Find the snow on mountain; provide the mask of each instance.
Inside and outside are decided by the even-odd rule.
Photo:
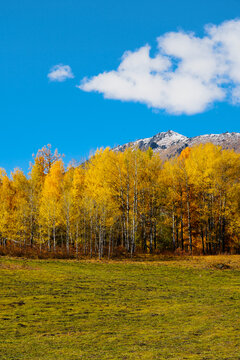
[[[213,143],[215,145],[219,145],[226,149],[233,149],[238,152],[240,152],[240,133],[230,133],[228,132],[220,134],[210,134],[202,135],[190,138],[187,137],[171,130],[166,131],[168,132],[161,132],[157,134],[152,137],[141,139],[121,145],[120,145],[113,149],[116,151],[123,151],[127,148],[138,148],[142,150],[146,150],[151,147],[155,153],[160,153],[162,158],[169,158],[176,155],[180,154],[183,149],[190,146],[197,144]]]
[[[122,151],[128,147],[139,148],[142,150],[146,150],[150,147],[152,148],[154,152],[158,152],[159,148],[163,150],[168,148],[171,146],[184,142],[184,143],[188,141],[187,137],[171,130],[166,131],[168,132],[161,132],[149,138],[141,139],[122,145],[116,147],[115,150],[118,151]]]

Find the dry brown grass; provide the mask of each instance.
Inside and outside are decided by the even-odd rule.
[[[233,269],[240,269],[240,255],[224,255],[194,256],[190,256],[185,255],[181,256],[167,255],[144,255],[142,256],[138,256],[131,259],[130,258],[116,259],[104,259],[100,260],[96,259],[80,259],[79,261],[94,263],[98,262],[105,263],[127,263],[129,264],[140,263],[144,265],[151,265],[156,266],[160,265],[171,266],[175,266],[191,268],[208,269],[224,270]],[[68,260],[71,261],[78,261],[76,260]]]

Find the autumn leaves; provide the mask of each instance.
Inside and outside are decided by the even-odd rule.
[[[114,152],[109,149],[97,151],[85,164],[75,167],[70,165],[66,170],[60,155],[56,152],[52,153],[50,146],[45,147],[36,154],[28,179],[21,170],[15,170],[10,179],[2,170],[0,186],[0,223],[1,245],[5,250],[11,247],[30,247],[38,252],[46,250],[52,253],[60,252],[69,256],[110,257],[119,255],[132,256],[137,252],[159,252],[167,250],[200,253],[215,253],[228,251],[239,252],[240,223],[239,219],[240,195],[240,156],[232,151],[223,150],[211,144],[207,144],[184,150],[180,156],[163,163],[158,154],[154,154],[151,149],[145,152],[129,149],[122,152]]]

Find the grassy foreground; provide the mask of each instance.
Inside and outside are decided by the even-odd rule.
[[[224,257],[205,257],[180,259],[130,262],[99,262],[51,260],[29,260],[0,258],[0,359],[28,360],[52,359],[56,360],[99,359],[211,359],[240,359],[240,256],[228,256]]]

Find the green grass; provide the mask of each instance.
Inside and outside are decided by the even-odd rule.
[[[240,359],[240,271],[237,265],[226,270],[215,269],[209,258],[207,263],[205,259],[144,262],[84,262],[49,260],[29,260],[0,258],[0,359],[13,360],[27,359],[31,360],[52,359],[56,360],[99,359],[220,359]],[[235,258],[235,263],[240,263],[239,257]]]

